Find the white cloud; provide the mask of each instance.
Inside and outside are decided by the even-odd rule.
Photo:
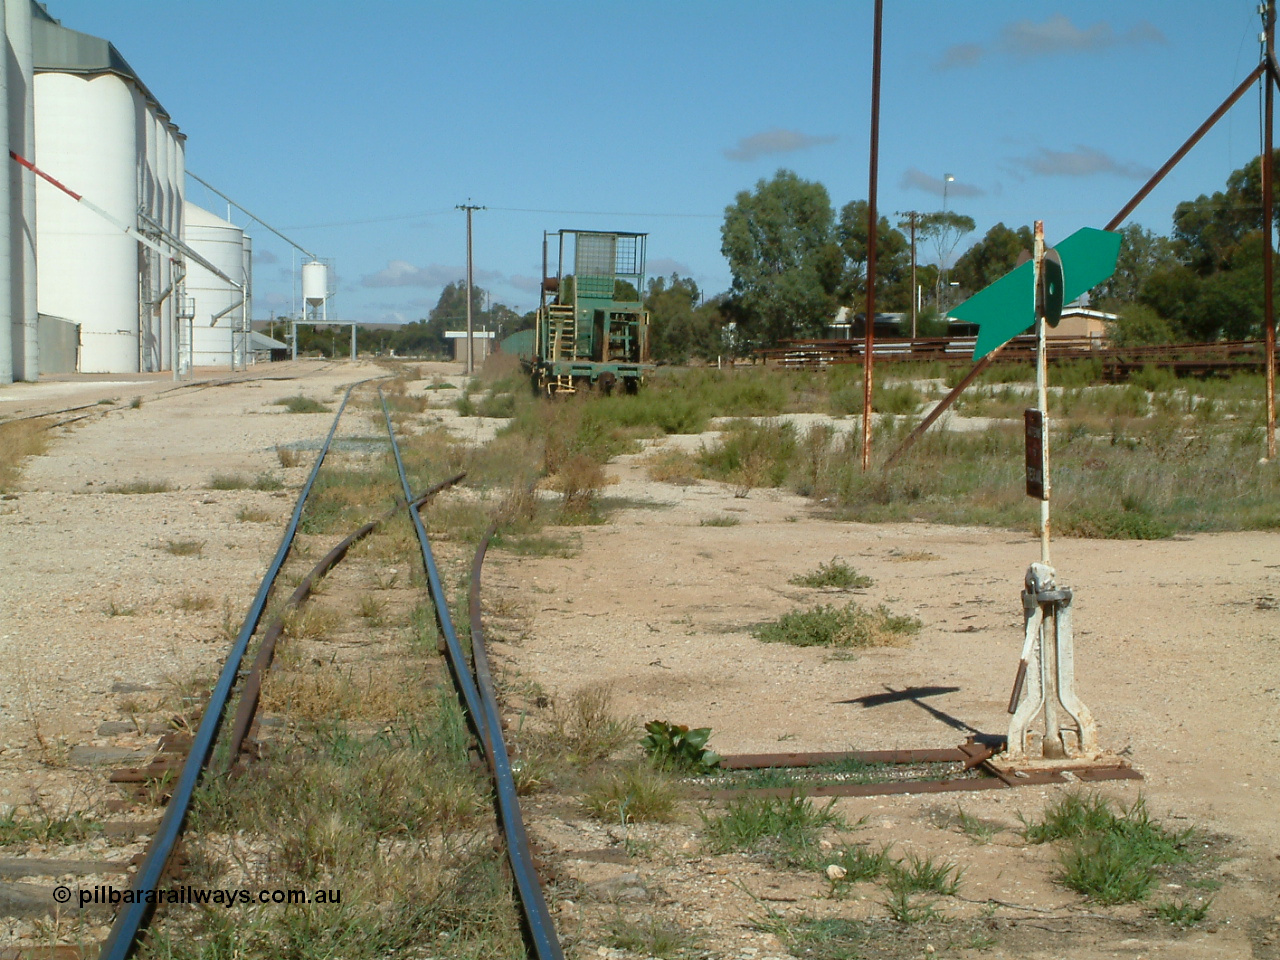
[[[743,138],[738,143],[736,147],[724,150],[724,155],[729,159],[737,161],[749,161],[765,155],[795,152],[834,142],[839,138],[835,136],[815,136],[788,129],[773,129]]]
[[[1111,174],[1133,179],[1140,179],[1149,175],[1150,171],[1140,165],[1120,162],[1104,152],[1082,145],[1077,145],[1074,151],[1059,151],[1042,148],[1030,157],[1015,158],[1014,162],[1035,174],[1046,176],[1086,177],[1101,174]]]
[[[975,65],[990,53],[997,53],[1016,60],[1027,60],[1062,53],[1092,52],[1114,48],[1167,43],[1166,38],[1159,28],[1149,21],[1140,20],[1125,32],[1117,32],[1109,21],[1100,21],[1088,27],[1078,27],[1064,14],[1056,14],[1039,23],[1026,19],[1017,20],[1004,26],[990,46],[977,43],[962,43],[946,48],[934,68],[942,70]]]
[[[436,264],[418,267],[405,260],[391,260],[385,269],[361,278],[361,285],[365,287],[383,287],[412,286],[429,288],[442,287],[450,283],[465,280],[466,272],[465,267]],[[487,270],[475,270],[472,277],[476,283],[489,282],[502,279],[502,274]]]
[[[650,275],[667,277],[674,273],[684,277],[690,277],[694,271],[688,265],[670,258],[659,258],[649,262],[648,266]]]
[[[944,185],[944,178],[931,176],[913,167],[904,172],[899,185],[904,189],[916,189],[939,196],[944,196],[944,186],[946,195],[958,197],[973,197],[985,195],[985,191],[979,187],[954,180]]]

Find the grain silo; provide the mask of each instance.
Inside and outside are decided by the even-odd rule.
[[[237,336],[243,339],[245,308],[244,290],[232,286],[197,263],[188,261],[185,284],[186,294],[194,303],[194,316],[190,321],[190,356],[193,367],[231,365],[238,347]],[[243,229],[187,200],[184,207],[185,241],[191,248],[237,283],[245,284],[245,238]]]

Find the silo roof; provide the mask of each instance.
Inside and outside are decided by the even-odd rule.
[[[57,72],[92,75],[108,73],[119,76],[134,84],[157,113],[169,123],[177,137],[186,139],[170,116],[128,62],[110,42],[101,38],[67,28],[49,14],[44,4],[30,0],[32,9],[32,43],[33,67],[35,72]]]

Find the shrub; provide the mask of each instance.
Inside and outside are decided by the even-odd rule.
[[[789,644],[799,646],[865,647],[904,645],[908,637],[918,632],[922,625],[916,617],[894,615],[882,604],[874,610],[867,610],[854,601],[843,607],[820,605],[808,610],[793,610],[774,622],[761,625],[754,633],[763,642]]]

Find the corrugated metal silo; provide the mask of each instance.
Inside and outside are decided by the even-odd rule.
[[[138,267],[136,241],[44,181],[37,182],[37,195],[40,254],[37,261],[39,312],[81,324],[83,371],[107,373],[132,372],[138,370]],[[138,145],[135,119],[144,106],[135,87],[113,73],[88,77],[50,71],[36,75],[35,143],[41,165],[126,224],[135,221],[138,204]]]

